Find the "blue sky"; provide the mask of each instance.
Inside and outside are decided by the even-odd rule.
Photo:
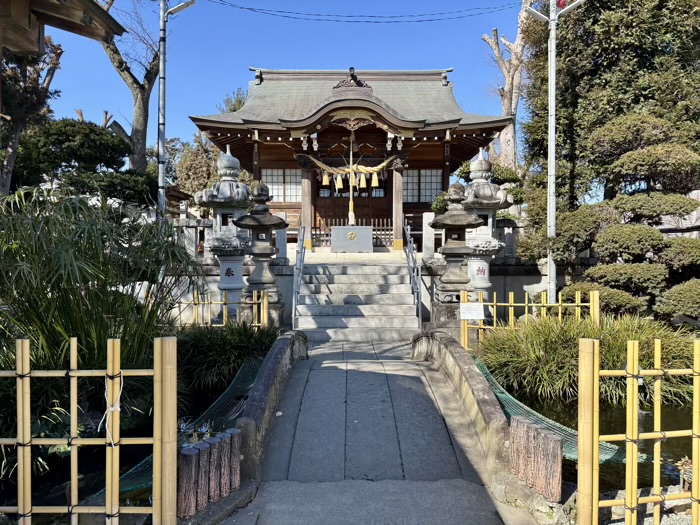
[[[456,68],[449,78],[454,82],[457,99],[466,112],[500,115],[500,104],[494,89],[501,83],[501,76],[481,36],[495,27],[508,38],[515,38],[519,3],[500,12],[440,22],[411,24],[350,24],[284,19],[232,8],[206,0],[197,0],[196,4],[170,20],[168,40],[167,97],[167,136],[190,140],[196,129],[187,116],[213,114],[226,93],[247,85],[253,77],[247,66],[275,69],[370,69],[423,69]],[[99,43],[48,27],[46,32],[65,48],[60,70],[52,85],[62,93],[52,104],[56,117],[76,117],[75,109],[83,109],[86,119],[102,122],[102,110],[107,110],[128,130],[132,116],[132,100],[129,90],[114,70]],[[414,0],[357,0],[349,2],[298,0],[235,0],[241,5],[306,12],[383,15],[428,13],[513,4],[515,0],[435,0],[430,2]],[[143,19],[153,31],[157,31],[158,2],[144,0],[140,7]],[[148,144],[155,144],[157,112],[157,86],[152,94]],[[133,0],[117,0],[115,5],[126,11],[113,13],[123,23]]]

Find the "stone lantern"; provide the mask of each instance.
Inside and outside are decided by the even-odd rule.
[[[269,320],[271,325],[279,327],[284,323],[284,307],[276,280],[269,267],[272,257],[277,253],[277,249],[272,246],[272,230],[287,229],[288,225],[285,220],[270,213],[267,203],[271,200],[268,186],[263,183],[257,182],[252,184],[251,199],[254,203],[253,209],[249,213],[234,220],[236,226],[250,231],[251,242],[245,251],[252,256],[254,266],[248,278],[248,284],[243,290],[241,311],[239,317],[243,322],[253,322],[253,293],[265,290],[269,293]]]
[[[469,230],[466,235],[466,246],[472,249],[472,254],[467,257],[467,271],[474,289],[471,299],[476,300],[479,292],[484,292],[484,299],[488,299],[488,293],[492,285],[490,281],[490,263],[494,255],[500,251],[505,245],[494,236],[497,210],[509,208],[513,203],[513,196],[492,182],[491,163],[485,156],[482,148],[477,159],[470,164],[470,177],[472,181],[465,189],[465,196],[462,203],[464,210],[479,217],[483,221],[483,225]]]
[[[446,270],[439,278],[435,290],[435,300],[431,306],[431,319],[434,326],[442,328],[450,328],[459,332],[459,312],[460,292],[465,291],[472,291],[470,284],[470,278],[463,265],[465,258],[473,253],[473,249],[465,244],[465,230],[483,226],[483,220],[475,215],[466,212],[463,208],[461,203],[465,196],[463,184],[456,183],[449,186],[447,195],[448,209],[446,213],[438,216],[429,224],[432,228],[445,230],[445,243],[440,250],[447,264]]]
[[[250,192],[248,186],[238,181],[240,170],[240,161],[232,156],[228,147],[227,152],[220,155],[217,164],[220,180],[211,187],[195,194],[195,201],[199,206],[213,209],[213,233],[209,249],[218,258],[220,267],[220,277],[218,287],[221,292],[228,292],[229,310],[229,318],[235,318],[241,291],[244,287],[243,276],[243,261],[248,240],[248,231],[237,227],[234,221],[246,213],[250,204]]]

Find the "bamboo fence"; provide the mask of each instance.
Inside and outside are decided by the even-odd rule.
[[[574,298],[574,302],[565,302],[560,292],[558,296],[558,301],[554,303],[548,302],[547,292],[543,291],[540,295],[540,301],[534,301],[527,292],[522,302],[516,302],[514,292],[509,292],[507,301],[499,302],[497,293],[493,291],[491,300],[486,300],[483,292],[479,292],[476,301],[490,310],[494,321],[493,325],[487,325],[483,319],[479,320],[477,324],[470,324],[470,320],[460,320],[460,334],[462,346],[468,348],[469,330],[477,330],[478,342],[482,341],[486,330],[494,329],[498,322],[506,323],[510,327],[514,327],[520,318],[526,325],[532,318],[554,316],[561,320],[567,315],[573,315],[577,321],[588,315],[597,326],[600,322],[600,297],[598,291],[590,291],[589,301],[583,301],[581,292],[577,291]],[[460,292],[460,303],[474,302],[469,300],[469,292]]]
[[[118,525],[120,515],[134,514],[151,515],[153,525],[176,525],[177,477],[175,471],[178,457],[177,440],[177,341],[174,336],[154,340],[154,364],[152,369],[121,369],[121,343],[119,339],[108,339],[107,344],[107,367],[102,370],[82,370],[78,368],[78,340],[71,337],[69,345],[69,370],[31,370],[30,341],[25,339],[16,340],[16,371],[0,370],[0,378],[15,379],[17,383],[17,436],[13,438],[0,438],[0,446],[17,446],[17,506],[0,507],[0,513],[16,515],[19,525],[31,525],[33,515],[44,514],[67,515],[71,525],[78,525],[80,514],[104,514],[106,525]],[[40,438],[31,436],[31,378],[69,378],[69,411],[70,421],[69,436],[62,438]],[[61,446],[70,447],[70,476],[67,506],[33,506],[32,491],[32,446]],[[120,447],[131,445],[153,445],[153,489],[151,506],[122,506],[119,497]],[[120,437],[120,399],[124,380],[128,377],[153,377],[154,397],[153,437]],[[81,438],[78,429],[78,378],[104,377],[107,408],[104,415],[105,437],[93,438]],[[78,476],[78,446],[104,446],[106,451],[105,472],[105,505],[79,505]]]
[[[600,370],[600,345],[597,339],[581,339],[579,343],[578,471],[578,525],[598,525],[600,508],[622,506],[625,511],[625,525],[637,525],[639,505],[653,504],[653,524],[659,525],[661,520],[661,504],[667,501],[691,499],[691,525],[700,525],[700,439],[700,340],[694,340],[694,360],[692,369],[663,369],[661,340],[656,339],[654,347],[654,369],[641,370],[639,363],[639,341],[627,341],[627,367],[623,370]],[[692,438],[692,479],[691,490],[669,495],[661,494],[661,444],[666,438]],[[692,376],[693,390],[692,429],[667,431],[661,430],[662,380],[669,376]],[[599,443],[604,442],[625,442],[626,460],[625,499],[600,500],[599,487]],[[626,377],[626,428],[624,434],[600,435],[600,378]],[[639,381],[645,377],[654,377],[654,431],[639,433]],[[654,440],[653,461],[653,488],[650,496],[638,497],[639,444],[640,440]]]
[[[200,294],[195,291],[191,300],[177,302],[178,316],[178,323],[180,327],[187,326],[225,326],[229,321],[229,308],[235,306],[239,319],[244,310],[251,311],[251,325],[256,328],[269,326],[269,294],[267,290],[253,292],[252,297],[248,300],[232,301],[228,291],[223,291],[222,300],[214,300],[211,294]],[[187,312],[191,312],[192,323],[182,323],[183,315]],[[221,323],[214,322],[218,319],[216,312],[217,308],[221,310]]]

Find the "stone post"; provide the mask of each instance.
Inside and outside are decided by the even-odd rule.
[[[424,212],[422,218],[423,218],[422,253],[422,259],[427,263],[433,260],[435,255],[435,231],[431,224],[435,217],[435,212]]]
[[[277,249],[277,254],[271,263],[272,265],[277,266],[284,266],[289,265],[289,262],[287,246],[287,228],[276,230],[275,235],[276,240],[275,245]]]
[[[392,192],[392,211],[393,233],[393,250],[403,250],[403,222],[404,218],[403,213],[403,174],[401,169],[393,169],[392,172],[393,187]]]

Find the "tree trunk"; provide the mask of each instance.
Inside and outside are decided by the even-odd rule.
[[[8,195],[10,191],[14,167],[19,150],[19,142],[22,129],[18,126],[12,126],[12,130],[10,140],[8,145],[6,148],[5,157],[0,174],[0,195]]]
[[[146,172],[147,162],[147,158],[146,154],[147,146],[147,131],[149,112],[149,96],[140,90],[134,94],[134,112],[132,128],[130,136],[132,151],[129,157],[130,168],[135,171],[141,173]]]

